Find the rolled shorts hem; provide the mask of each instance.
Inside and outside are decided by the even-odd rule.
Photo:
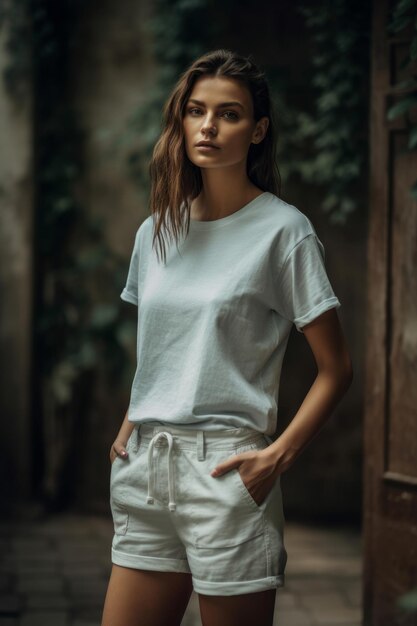
[[[245,581],[227,582],[218,582],[206,581],[192,578],[194,591],[205,595],[218,596],[228,596],[237,595],[268,590],[273,588],[284,587],[285,583],[285,574],[267,577],[265,578]]]
[[[190,573],[190,569],[187,561],[175,559],[167,558],[140,556],[134,556],[130,554],[118,551],[112,548],[111,552],[112,558],[112,563],[122,566],[138,569],[156,571]]]

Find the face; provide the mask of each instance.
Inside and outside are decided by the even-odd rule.
[[[268,117],[263,117],[257,123],[253,117],[253,104],[251,95],[248,89],[238,81],[224,77],[217,77],[205,76],[197,80],[186,104],[183,120],[186,153],[191,162],[201,168],[214,168],[235,165],[241,162],[246,163],[247,155],[251,143],[260,143],[266,134],[268,123]],[[207,148],[195,146],[202,141],[207,141],[214,144],[216,148]]]

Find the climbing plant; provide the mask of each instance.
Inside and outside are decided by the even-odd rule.
[[[0,31],[7,23],[7,36],[5,42],[5,49],[8,54],[8,62],[3,72],[3,79],[8,91],[16,102],[28,95],[28,89],[30,85],[31,67],[30,40],[31,36],[30,29],[30,22],[28,18],[29,12],[30,0],[4,0],[0,4]]]
[[[290,145],[293,149],[290,170],[299,174],[302,180],[308,183],[320,185],[325,189],[321,208],[328,213],[331,222],[344,223],[351,212],[357,209],[368,175],[367,149],[368,133],[368,107],[371,1],[367,0],[320,0],[313,5],[302,2],[297,9],[304,18],[306,27],[311,39],[311,93],[313,97],[313,106],[297,112],[291,121]]]

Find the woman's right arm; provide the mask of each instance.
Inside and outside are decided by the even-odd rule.
[[[133,423],[128,421],[128,411],[127,411],[117,436],[111,447],[110,454],[110,461],[113,462],[117,455],[123,459],[127,458],[128,454],[125,447],[134,427]]]

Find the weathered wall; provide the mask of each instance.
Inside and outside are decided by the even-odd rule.
[[[14,99],[7,90],[3,78],[3,73],[10,61],[6,48],[8,24],[0,30],[0,303],[0,406],[1,410],[0,431],[0,513],[10,513],[11,502],[17,500],[16,496],[28,496],[31,482],[31,468],[30,377],[32,308],[31,301],[32,279],[32,182],[31,177],[32,161],[31,122],[32,107],[31,96],[28,88],[24,98]]]
[[[125,0],[115,3],[110,0],[93,0],[85,4],[78,26],[69,77],[74,107],[78,114],[78,122],[85,135],[83,160],[85,165],[79,187],[80,201],[87,211],[104,218],[106,226],[105,237],[111,248],[125,256],[127,268],[137,228],[147,215],[147,210],[129,173],[127,163],[128,146],[123,140],[128,120],[144,97],[153,78],[154,66],[150,53],[149,36],[146,23],[151,7],[147,1]],[[83,481],[78,494],[80,505],[108,512],[109,450],[127,410],[129,389],[117,395],[100,382],[94,390],[95,396],[91,413],[82,433],[83,449],[88,451],[79,462],[83,464],[79,469]],[[134,321],[136,312],[135,307],[120,301],[120,305]],[[119,289],[115,282],[114,299],[119,301]],[[132,350],[134,356],[137,345],[135,341]],[[132,360],[132,379],[135,364]],[[112,275],[107,278],[112,283]]]

